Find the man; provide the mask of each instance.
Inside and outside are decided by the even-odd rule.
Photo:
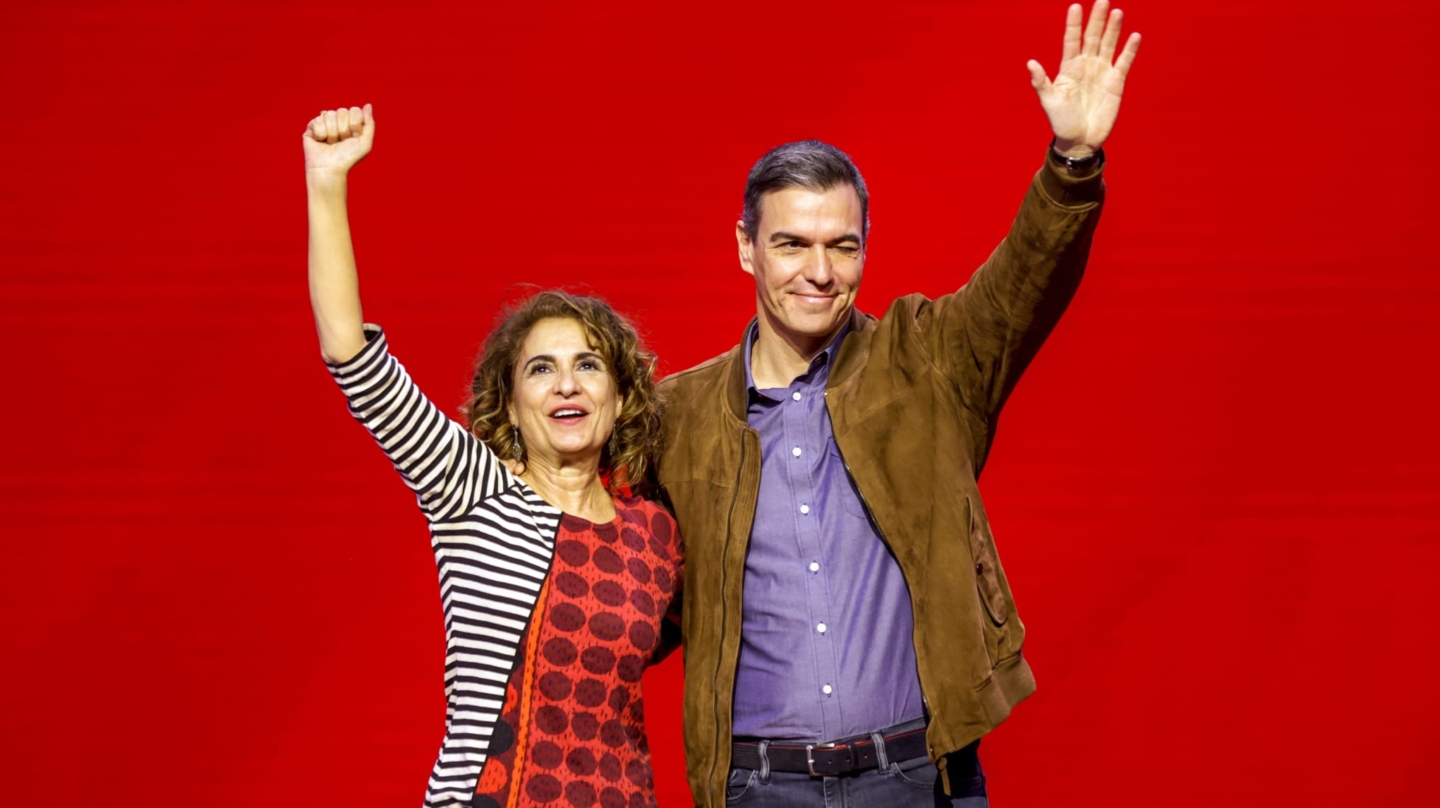
[[[779,147],[762,158],[750,174],[736,232],[742,268],[754,277],[758,313],[733,351],[666,380],[668,447],[658,475],[679,520],[687,549],[685,714],[688,776],[698,805],[988,805],[977,745],[1035,686],[1021,651],[1024,632],[996,553],[977,486],[1002,404],[1077,289],[1103,195],[1101,146],[1110,131],[1140,38],[1133,34],[1116,60],[1121,15],[1097,0],[1083,33],[1080,5],[1068,9],[1063,62],[1053,84],[1032,60],[1032,82],[1054,129],[1054,141],[1006,239],[960,291],[932,301],[917,295],[900,298],[879,320],[853,309],[865,260],[869,199],[861,174],[843,153],[815,140]]]

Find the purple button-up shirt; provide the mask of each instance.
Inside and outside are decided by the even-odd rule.
[[[762,452],[760,489],[745,567],[741,645],[735,682],[733,736],[822,742],[865,733],[924,716],[914,648],[912,604],[900,567],[869,519],[837,447],[824,397],[830,366],[846,333],[844,329],[787,388],[756,390],[749,360],[759,325],[751,323],[744,349],[749,397],[748,424],[759,433]]]

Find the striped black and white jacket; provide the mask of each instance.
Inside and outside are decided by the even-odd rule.
[[[427,788],[425,806],[469,806],[487,756],[490,738],[503,709],[507,686],[552,560],[562,512],[544,501],[462,425],[448,418],[422,394],[398,361],[390,355],[382,329],[366,325],[367,346],[351,360],[328,367],[348,399],[352,415],[370,431],[416,496],[429,524],[438,570],[446,633],[445,689],[447,698],[446,733]]]

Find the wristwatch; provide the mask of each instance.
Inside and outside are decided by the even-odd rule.
[[[1104,164],[1104,149],[1097,149],[1091,156],[1080,158],[1068,157],[1059,153],[1055,147],[1056,142],[1053,138],[1047,153],[1053,164],[1074,174],[1086,173],[1100,167]]]

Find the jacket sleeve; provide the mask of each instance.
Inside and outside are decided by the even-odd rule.
[[[1083,273],[1105,193],[1100,168],[1085,176],[1070,176],[1047,161],[1032,183],[1007,236],[960,290],[932,301],[921,299],[913,310],[917,329],[929,353],[956,386],[964,406],[981,428],[974,459],[983,464],[994,424],[1005,401],[1072,298]]]
[[[446,417],[418,388],[400,363],[389,353],[384,334],[377,326],[365,325],[367,344],[353,359],[327,366],[347,398],[352,415],[370,432],[410,488],[415,492],[419,506],[431,522],[462,514],[477,502],[515,484],[513,477],[491,450],[462,426]]]

